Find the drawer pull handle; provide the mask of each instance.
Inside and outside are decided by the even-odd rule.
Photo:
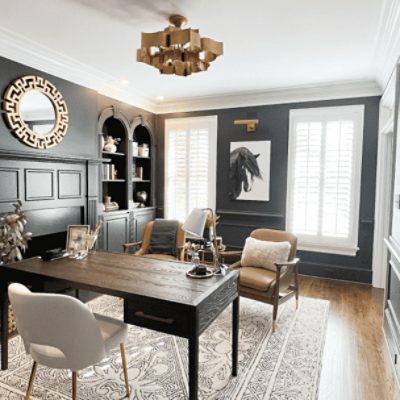
[[[164,318],[147,314],[142,311],[138,311],[134,313],[136,314],[135,315],[139,317],[148,319],[163,323],[172,324],[174,321],[174,319],[170,318]]]

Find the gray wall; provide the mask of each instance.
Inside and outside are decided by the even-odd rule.
[[[99,94],[95,91],[43,72],[7,59],[0,56],[0,92],[2,96],[9,84],[14,80],[25,75],[38,75],[47,79],[56,86],[63,96],[66,102],[69,113],[69,124],[67,133],[61,143],[52,148],[43,150],[35,149],[27,146],[19,141],[15,136],[11,134],[5,123],[4,118],[0,118],[0,150],[9,150],[40,153],[44,155],[50,154],[66,156],[82,156],[90,158],[94,158],[98,157],[98,149],[97,122],[99,115],[103,109],[112,105],[118,107],[126,116],[130,121],[141,114],[154,125],[155,122],[153,114],[138,108]]]
[[[342,256],[310,252],[299,252],[301,259],[300,271],[306,274],[365,282],[371,282],[372,272],[372,253],[377,143],[379,97],[349,99],[237,108],[186,113],[179,113],[160,115],[156,116],[156,127],[158,148],[157,155],[157,185],[158,213],[162,216],[163,210],[164,184],[163,180],[164,152],[164,123],[167,118],[207,115],[218,115],[217,184],[217,211],[221,216],[221,221],[218,227],[218,233],[223,236],[224,242],[233,247],[241,247],[245,239],[254,228],[267,227],[278,229],[285,229],[289,115],[289,109],[360,104],[365,105],[361,199],[359,223],[359,251],[356,257]],[[248,141],[250,140],[271,140],[271,159],[270,202],[232,201],[228,195],[229,190],[228,183],[230,141]],[[245,126],[234,126],[234,119],[258,118],[259,122],[255,133],[246,133]]]

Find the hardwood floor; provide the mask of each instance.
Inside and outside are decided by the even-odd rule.
[[[300,295],[310,297],[325,299],[330,301],[330,309],[319,391],[319,400],[399,400],[398,391],[389,361],[382,329],[383,307],[383,290],[373,288],[368,285],[302,276],[300,282]]]

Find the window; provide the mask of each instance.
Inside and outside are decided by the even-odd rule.
[[[297,234],[299,239],[299,249],[347,255],[355,255],[358,249],[358,228],[362,151],[363,123],[364,105],[352,106],[291,110],[290,116],[288,166],[287,229]]]
[[[217,136],[217,115],[204,117],[171,119],[165,120],[165,217],[169,219],[177,219],[183,222],[192,209],[209,207],[215,210],[216,196],[216,158]]]

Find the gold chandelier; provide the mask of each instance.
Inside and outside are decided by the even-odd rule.
[[[181,76],[187,76],[193,73],[199,72],[207,70],[211,62],[219,56],[223,54],[223,43],[207,38],[201,38],[198,29],[182,29],[187,22],[185,17],[178,15],[172,15],[169,19],[171,25],[162,31],[153,33],[142,33],[141,40],[141,48],[137,50],[137,61],[148,64],[158,69],[161,74],[173,74]]]

